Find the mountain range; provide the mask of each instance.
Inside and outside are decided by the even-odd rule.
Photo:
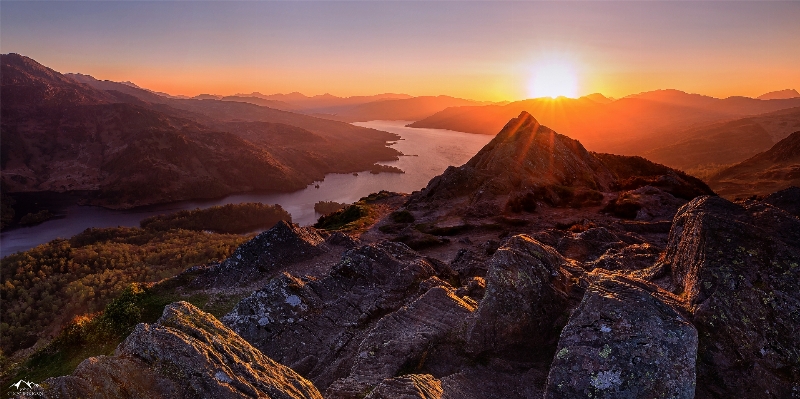
[[[291,191],[302,188],[329,173],[345,173],[369,170],[376,162],[396,159],[398,152],[385,146],[397,135],[342,123],[241,102],[169,98],[130,84],[97,80],[85,75],[66,76],[18,54],[3,54],[2,59],[2,184],[4,193],[49,191],[78,193],[92,204],[121,208],[186,199],[220,197],[231,193],[255,190]]]

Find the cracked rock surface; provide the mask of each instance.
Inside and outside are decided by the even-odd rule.
[[[42,384],[46,387],[45,396],[51,398],[219,398],[266,397],[278,399],[322,399],[319,391],[308,381],[287,367],[275,362],[263,354],[210,315],[185,302],[176,302],[166,307],[162,316],[154,325],[140,324],[117,348],[114,355],[89,358],[80,364],[73,375],[49,379]]]

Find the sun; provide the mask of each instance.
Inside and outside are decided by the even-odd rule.
[[[534,70],[528,88],[528,95],[532,98],[548,97],[555,98],[561,96],[573,98],[577,97],[578,84],[576,71],[571,65],[564,63],[549,63],[539,65]]]

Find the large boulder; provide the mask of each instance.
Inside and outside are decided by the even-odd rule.
[[[43,384],[45,398],[221,398],[266,397],[278,399],[322,399],[321,395],[311,383],[290,369],[268,358],[210,315],[185,302],[178,302],[167,306],[161,318],[154,325],[140,324],[117,348],[114,355],[89,358],[80,364],[72,375],[48,379]]]
[[[592,282],[579,306],[574,310],[567,326],[563,329],[548,377],[545,397],[549,399],[585,397],[600,398],[693,398],[695,387],[695,365],[697,345],[697,331],[682,314],[680,301],[666,292],[645,282],[597,271],[588,275]]]
[[[386,378],[391,378],[405,369],[412,369],[425,362],[427,354],[440,342],[444,340],[474,309],[476,305],[456,296],[453,289],[441,287],[433,287],[412,303],[382,318],[360,343],[358,351],[358,355],[348,376],[334,382],[326,391],[326,398],[358,398],[362,392],[368,391]]]
[[[793,186],[788,188],[771,194],[764,198],[763,202],[782,209],[787,212],[797,217],[800,217],[800,187]]]
[[[442,383],[428,374],[410,374],[404,376],[386,379],[367,395],[364,399],[438,399],[442,398]]]
[[[603,210],[618,217],[626,219],[632,219],[642,221],[658,221],[671,220],[679,208],[687,202],[685,199],[677,198],[668,192],[653,186],[647,185],[636,189],[620,192],[616,198],[608,203]]]
[[[543,356],[550,356],[561,327],[566,323],[569,307],[583,294],[577,279],[583,270],[564,259],[556,250],[525,235],[519,235],[511,238],[496,251],[488,263],[489,270],[486,279],[486,293],[477,310],[467,323],[466,339],[468,351],[475,355],[497,355],[514,359],[533,359]]]
[[[442,390],[442,399],[539,399],[543,397],[543,391],[542,387],[546,376],[537,369],[521,370],[503,370],[507,367],[490,364],[486,366],[471,367],[459,372],[441,378]]]
[[[395,337],[398,350],[409,350],[403,354],[412,359],[419,349],[402,340],[416,341],[436,338],[423,336],[452,321],[430,320],[431,325],[419,327],[421,331],[377,327],[392,322],[392,318],[441,316],[453,317],[467,311],[461,302],[452,300],[450,292],[433,292],[424,300],[394,316],[387,316],[410,304],[435,286],[450,287],[436,276],[449,277],[452,273],[447,265],[442,262],[423,257],[402,243],[382,242],[363,246],[346,252],[328,275],[320,279],[301,279],[285,274],[272,280],[264,287],[241,301],[223,320],[229,326],[246,340],[272,358],[291,367],[323,390],[338,379],[349,377],[356,363],[366,367],[366,361],[360,357],[362,343],[370,344],[369,333],[377,328],[386,339],[393,334],[409,334]],[[384,373],[380,378],[393,377]]]
[[[745,208],[718,197],[699,197],[684,206],[675,217],[666,252],[655,267],[670,275],[672,291],[682,297],[693,313],[693,321],[699,333],[697,397],[784,398],[800,395],[800,268],[800,219],[780,209],[765,203],[755,203]]]
[[[660,248],[647,243],[639,244],[629,245],[619,249],[609,249],[601,256],[595,260],[587,263],[587,268],[592,269],[599,268],[607,270],[638,270],[650,267],[658,260],[661,252]]]
[[[622,248],[626,245],[622,240],[613,233],[604,227],[594,227],[585,231],[568,235],[558,240],[556,248],[564,257],[583,262],[594,261],[609,250]]]

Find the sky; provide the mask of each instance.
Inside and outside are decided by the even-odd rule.
[[[538,82],[569,75],[556,91],[570,85],[571,96],[600,92],[613,98],[656,89],[670,88],[724,98],[732,95],[757,96],[769,91],[791,88],[800,90],[800,2],[710,2],[440,1],[250,1],[246,2],[226,1],[88,1],[84,2],[2,1],[0,8],[0,53],[21,53],[57,71],[85,73],[100,79],[128,81],[153,90],[192,96],[203,93],[227,95],[257,91],[267,94],[299,91],[308,95],[328,93],[340,96],[398,93],[414,95],[447,95],[489,101],[516,100],[535,96]]]

